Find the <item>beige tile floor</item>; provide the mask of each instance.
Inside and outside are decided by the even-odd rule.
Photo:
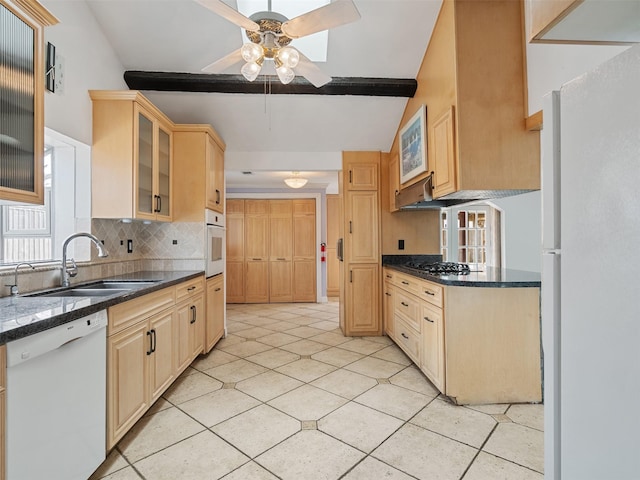
[[[115,448],[91,479],[130,480],[198,480],[223,478],[227,480],[404,479],[451,480],[543,480],[543,405],[513,405],[455,406],[445,399],[388,337],[344,338],[338,327],[338,303],[323,304],[228,305],[228,334],[208,355],[199,357]]]

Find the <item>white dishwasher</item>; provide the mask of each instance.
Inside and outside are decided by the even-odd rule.
[[[106,457],[106,335],[107,315],[105,310],[27,337],[7,343],[7,466],[7,480],[86,480]]]

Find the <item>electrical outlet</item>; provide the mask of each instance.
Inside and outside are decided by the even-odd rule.
[[[401,240],[398,240],[398,249],[400,250],[404,250],[405,246],[405,241],[403,239],[399,239]]]
[[[132,253],[133,251],[133,241],[130,239],[128,239],[127,242],[127,253]]]

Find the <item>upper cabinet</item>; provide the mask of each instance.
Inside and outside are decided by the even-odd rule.
[[[521,3],[510,0],[444,0],[417,78],[418,88],[414,97],[408,103],[400,127],[404,126],[420,107],[425,105],[427,114],[427,171],[400,185],[406,187],[429,176],[433,172],[434,198],[466,199],[489,198],[539,189],[539,132],[529,132],[525,126],[526,111],[524,46]],[[398,153],[397,137],[391,155]]]
[[[145,220],[172,221],[172,177],[173,171],[172,122],[142,95],[135,91],[90,91],[93,107],[92,188],[92,218],[129,218]]]
[[[217,133],[208,125],[186,125],[174,125],[173,134],[173,146],[174,164],[180,167],[175,169],[173,176],[174,182],[174,221],[202,221],[204,214],[205,208],[224,214],[225,201],[224,192],[224,153],[225,145]]]
[[[627,44],[640,42],[640,9],[637,1],[612,1],[604,2],[600,0],[525,0],[528,22],[527,34],[530,42],[549,43],[604,44]]]
[[[0,199],[28,203],[42,204],[44,200],[44,180],[43,165],[44,143],[44,27],[58,24],[57,19],[35,0],[0,0],[0,68],[2,80],[0,91]]]

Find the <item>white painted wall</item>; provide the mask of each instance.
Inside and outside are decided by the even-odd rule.
[[[503,252],[504,266],[510,269],[541,272],[541,199],[539,190],[521,195],[492,200],[490,203],[502,210],[503,238],[502,246]]]
[[[558,90],[563,84],[592,69],[630,47],[627,46],[614,46],[547,44],[527,44],[528,93],[529,113],[534,113],[542,109],[542,97],[547,93],[553,90]]]
[[[60,24],[45,28],[45,41],[50,42],[56,47],[56,54],[63,56],[64,74],[63,92],[49,93],[45,94],[45,126],[88,145],[92,145],[92,131],[91,102],[87,92],[91,89],[127,89],[123,77],[124,69],[103,34],[85,1],[65,0],[43,0],[43,5],[60,20]]]

